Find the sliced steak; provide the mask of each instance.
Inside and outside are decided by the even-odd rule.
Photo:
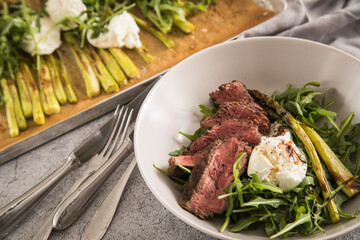
[[[243,158],[241,165],[246,166],[248,157],[250,154],[251,148],[244,142],[239,141],[235,138],[231,138],[226,140],[216,140],[210,147],[210,149],[207,155],[199,161],[193,169],[189,179],[179,201],[180,206],[186,210],[194,214],[198,217],[202,219],[223,213],[227,207],[227,198],[218,199],[218,196],[225,194],[224,190],[234,179],[232,169],[238,155],[242,152],[247,152],[247,157]]]
[[[168,161],[169,163],[168,173],[173,176],[175,177],[182,178],[186,178],[190,175],[189,174],[185,172],[177,166],[180,164],[185,167],[191,169],[196,165],[199,160],[205,157],[208,152],[208,148],[204,148],[204,149],[198,152],[193,155],[189,155],[175,156],[171,157]]]
[[[219,124],[225,120],[232,119],[248,119],[254,121],[259,127],[259,131],[263,134],[268,134],[269,130],[270,122],[267,116],[267,114],[259,105],[252,101],[244,100],[237,101],[225,102],[220,104],[219,108],[215,114],[211,118],[209,117],[204,118],[200,123],[201,127],[207,129],[205,128],[210,128],[215,125]]]
[[[195,153],[200,151],[209,145],[216,140],[221,139],[221,140],[230,138],[235,136],[239,140],[249,143],[249,145],[256,145],[260,142],[262,134],[259,133],[258,126],[252,121],[244,119],[231,119],[223,121],[220,125],[214,125],[211,129],[207,131],[201,136],[193,141],[184,152],[186,156],[187,155],[192,155]]]
[[[209,94],[211,99],[214,103],[219,105],[222,103],[232,101],[238,101],[239,99],[250,100],[248,101],[253,101],[253,99],[248,92],[245,85],[243,83],[234,80],[230,83],[222,84],[219,88],[219,89]]]

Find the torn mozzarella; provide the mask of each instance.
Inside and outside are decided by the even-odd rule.
[[[100,34],[97,38],[91,39],[93,32],[88,30],[87,37],[88,41],[95,47],[100,48],[107,48],[118,47],[120,48],[124,46],[131,49],[133,48],[137,48],[141,47],[141,43],[139,35],[140,30],[135,21],[131,15],[125,11],[125,12],[120,15],[114,16],[110,21],[107,27],[108,31]]]
[[[86,13],[81,14],[88,9],[86,7],[82,0],[48,0],[46,4],[46,10],[49,15],[50,18],[56,23],[67,17],[78,17],[81,13],[80,21],[85,21],[87,17]],[[62,25],[59,27],[63,30],[68,30],[68,28]],[[72,26],[72,27],[76,27],[76,24],[73,22],[68,24]]]
[[[254,173],[258,175],[261,181],[269,181],[277,185],[285,191],[289,191],[293,188],[300,184],[305,177],[306,176],[307,164],[300,159],[304,157],[303,154],[291,139],[291,133],[286,129],[282,136],[270,137],[263,136],[259,145],[256,146],[253,150],[250,157],[247,172],[249,176]]]
[[[52,54],[56,49],[60,47],[61,43],[60,28],[55,26],[49,33],[49,30],[54,26],[54,22],[48,17],[44,17],[40,19],[40,30],[35,28],[36,24],[34,20],[31,25],[36,29],[34,35],[35,40],[29,35],[27,35],[25,41],[24,39],[22,48],[31,55],[35,51],[35,41],[37,43],[40,56],[41,55],[45,55]]]

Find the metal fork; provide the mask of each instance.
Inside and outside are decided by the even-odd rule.
[[[67,215],[68,223],[63,223],[66,221],[52,221],[55,213],[59,216],[61,213],[57,211],[61,204],[62,206],[65,200],[67,200],[71,193],[68,193],[63,200],[54,211],[53,211],[51,215],[36,233],[32,239],[35,240],[46,240],[49,236],[53,227],[56,229],[62,229],[62,227],[66,227],[72,224],[76,217],[71,216],[71,212],[68,211]],[[141,105],[148,93],[158,80],[159,79],[155,79],[152,83],[147,86],[146,89],[141,92],[137,97],[130,102],[127,106],[132,109],[132,123],[128,131],[127,136],[124,143],[124,147],[121,148],[126,150],[126,152],[129,152],[128,149],[132,148],[132,143],[128,136],[132,133],[134,127],[134,123],[137,115],[139,111]],[[99,176],[101,172],[106,171],[111,171],[111,165],[107,164],[100,169],[96,168],[93,170],[97,169],[98,175]],[[115,160],[119,162],[114,164],[119,164],[126,153],[121,154],[122,150],[118,149],[114,155],[122,155]],[[72,192],[81,184],[78,180],[71,189]],[[95,163],[99,163],[96,161],[92,161],[91,159],[87,170]],[[87,179],[88,182],[95,181],[99,180],[92,176],[91,180]],[[109,162],[114,161],[115,157],[108,161]],[[85,179],[83,178],[80,180],[82,181]],[[102,181],[104,179],[99,179]],[[60,226],[57,225],[60,224]]]
[[[98,169],[81,183],[76,190],[67,197],[59,206],[54,216],[52,224],[53,228],[60,230],[70,226],[82,213],[85,208],[84,207],[90,198],[112,171],[114,171],[123,158],[131,153],[133,145],[130,139],[126,138],[129,125],[132,115],[132,109],[130,110],[124,107],[120,110],[122,113],[121,118],[118,119],[115,126],[119,126],[118,132],[113,131],[103,150],[97,155],[95,157],[94,161],[103,164]]]
[[[92,133],[79,145],[70,153],[66,161],[56,170],[32,188],[0,209],[0,238],[4,237],[17,227],[21,220],[25,218],[31,211],[56,184],[68,173],[82,164],[88,161],[97,153],[102,149],[110,135],[111,129],[114,125],[116,120],[115,115],[119,116],[118,107],[113,117],[101,127]]]
[[[92,174],[103,164],[105,160],[104,156],[107,149],[110,154],[110,150],[109,148],[110,144],[115,137],[120,127],[124,127],[125,118],[122,117],[125,111],[123,107],[121,109],[118,105],[115,111],[113,119],[112,117],[113,125],[108,125],[109,129],[111,127],[113,128],[108,130],[108,140],[104,143],[104,147],[100,154],[95,154],[89,162],[87,168],[80,178],[76,181],[70,189],[65,195],[62,200],[46,219],[45,221],[32,238],[34,240],[44,240],[48,238],[53,228],[52,225],[53,218],[58,209],[76,189]],[[119,143],[124,140],[123,139],[119,141]],[[111,145],[114,147],[116,145]]]

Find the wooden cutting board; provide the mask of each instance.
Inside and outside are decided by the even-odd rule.
[[[0,107],[0,153],[11,147],[14,148],[20,142],[50,130],[50,128],[90,108],[96,108],[98,104],[110,98],[115,95],[122,94],[122,91],[139,83],[175,65],[185,58],[203,49],[230,39],[236,36],[245,30],[261,23],[275,16],[277,12],[271,11],[262,7],[251,0],[217,0],[215,6],[210,6],[206,12],[199,12],[195,15],[187,19],[196,26],[196,31],[191,34],[186,34],[175,28],[172,31],[169,35],[175,42],[175,47],[170,49],[166,48],[161,42],[145,31],[141,29],[140,36],[142,43],[147,47],[154,57],[154,61],[149,64],[145,63],[134,50],[125,50],[138,68],[142,75],[137,79],[131,79],[128,84],[120,89],[118,93],[108,94],[102,91],[98,97],[90,98],[86,97],[85,87],[78,68],[71,53],[65,44],[61,45],[61,50],[65,58],[65,62],[69,75],[78,98],[78,103],[74,104],[66,104],[61,106],[61,112],[58,114],[47,116],[45,125],[41,126],[35,125],[31,118],[27,120],[28,128],[20,132],[19,136],[10,138],[6,121],[5,106]],[[27,149],[22,149],[22,152],[36,147],[36,145],[27,144]],[[87,122],[92,120],[93,116],[88,116]],[[169,91],[175,91],[175,89],[169,89]],[[0,159],[0,163],[6,160]]]

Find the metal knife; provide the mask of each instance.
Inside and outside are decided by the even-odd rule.
[[[102,149],[111,131],[110,131],[115,123],[114,118],[112,118],[100,128],[87,137],[84,141],[71,152],[64,164],[35,186],[8,204],[0,209],[0,238],[2,238],[9,234],[26,216],[35,205],[39,203],[44,196],[68,173],[85,162],[87,162],[91,157]]]
[[[95,213],[92,218],[86,226],[82,234],[81,239],[88,240],[92,239],[93,240],[100,240],[105,234],[112,220],[115,213],[121,197],[127,182],[133,170],[136,165],[136,161],[135,157],[134,157],[127,168],[124,172],[119,180],[112,190]]]

